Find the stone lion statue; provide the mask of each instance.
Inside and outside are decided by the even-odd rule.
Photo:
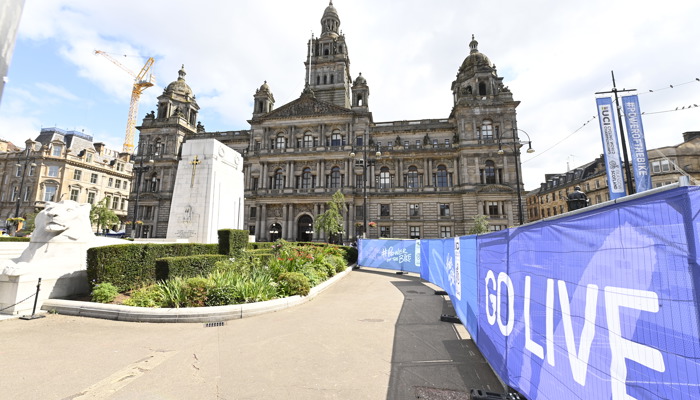
[[[47,202],[45,208],[35,217],[35,229],[32,234],[30,244],[18,258],[12,259],[4,266],[2,273],[8,275],[19,275],[27,272],[29,268],[43,267],[80,270],[85,268],[86,248],[109,244],[126,243],[117,239],[96,238],[92,230],[90,220],[91,204],[81,204],[71,200],[64,200],[60,202]]]

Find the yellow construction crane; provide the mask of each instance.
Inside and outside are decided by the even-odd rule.
[[[104,51],[95,50],[95,53],[103,56],[122,69],[134,77],[134,81],[127,123],[123,152],[128,153],[132,153],[134,146],[134,134],[138,109],[138,103],[142,92],[155,84],[155,75],[151,73],[154,62],[153,58],[149,57],[146,63],[138,74],[135,73],[123,65]]]

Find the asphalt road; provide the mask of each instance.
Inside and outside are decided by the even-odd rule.
[[[472,387],[501,392],[502,387],[462,326],[440,321],[440,314],[452,312],[448,299],[434,294],[435,287],[422,281],[415,275],[397,275],[391,272],[363,268],[353,272],[310,302],[278,312],[225,322],[222,326],[207,327],[203,324],[168,324],[132,323],[56,315],[30,321],[15,319],[0,321],[0,398],[17,400],[58,399],[340,399],[468,399],[467,393]]]

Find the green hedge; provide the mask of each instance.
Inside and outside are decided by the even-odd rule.
[[[131,290],[147,284],[156,283],[156,260],[160,258],[206,254],[218,254],[218,244],[175,243],[177,244],[133,243],[90,248],[87,253],[87,276],[92,285],[104,282],[109,282],[113,284],[121,291]]]
[[[163,281],[177,276],[185,278],[205,276],[212,272],[217,262],[229,259],[229,255],[213,254],[202,254],[198,255],[173,257],[168,257],[157,259],[155,265],[157,281]]]
[[[241,250],[245,249],[248,244],[249,232],[246,230],[226,229],[218,230],[218,253],[224,255],[229,255],[234,256],[240,254]]]
[[[0,236],[0,242],[29,242],[31,238],[27,237],[20,237],[4,236]]]

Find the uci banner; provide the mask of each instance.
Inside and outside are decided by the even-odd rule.
[[[630,149],[632,154],[632,164],[634,171],[635,184],[637,193],[651,189],[651,177],[643,127],[642,125],[640,109],[637,95],[622,96],[623,108],[624,112]]]
[[[624,180],[622,170],[622,163],[620,157],[620,152],[618,144],[616,128],[611,98],[597,98],[596,100],[605,160],[610,198],[612,200],[625,196]]]

